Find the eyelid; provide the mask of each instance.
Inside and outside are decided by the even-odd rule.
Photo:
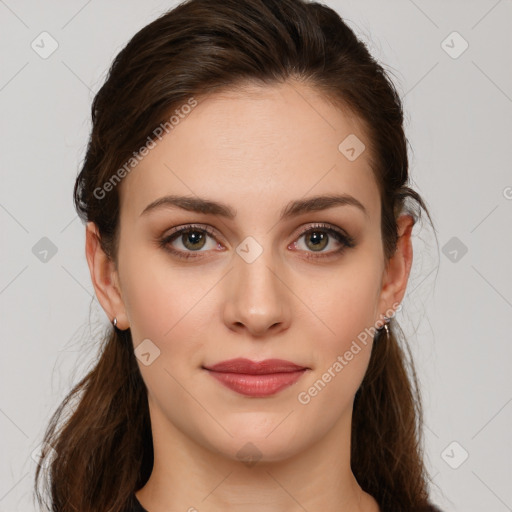
[[[209,235],[214,238],[216,238],[216,230],[212,226],[205,224],[197,224],[193,223],[191,224],[187,224],[173,228],[173,229],[162,237],[168,238],[174,235],[182,232],[191,231],[195,229],[206,232]]]
[[[349,241],[354,242],[354,238],[349,235],[345,230],[333,224],[326,222],[314,222],[306,227],[301,227],[293,234],[293,242],[297,238],[314,229],[318,229],[331,230],[339,233]],[[192,224],[187,224],[173,228],[170,232],[162,235],[161,238],[168,238],[178,233],[195,229],[206,232],[209,235],[217,240],[218,235],[216,229],[207,224],[191,223]],[[220,238],[224,238],[221,235]]]
[[[345,239],[347,243],[351,244],[355,243],[355,239],[350,235],[343,229],[333,224],[326,222],[313,222],[307,227],[301,227],[294,235],[294,240],[316,229],[325,231],[330,232],[334,232],[338,234]]]

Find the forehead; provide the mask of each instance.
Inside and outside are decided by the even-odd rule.
[[[186,115],[180,116],[173,129],[156,144],[121,183],[121,214],[135,220],[149,203],[167,194],[196,195],[231,203],[236,210],[251,215],[254,209],[278,212],[284,203],[304,196],[331,193],[347,193],[355,196],[368,209],[370,217],[378,216],[379,200],[377,187],[369,162],[369,141],[360,121],[348,112],[334,106],[318,92],[303,84],[289,83],[269,86],[246,85],[245,87],[196,98],[198,104]],[[354,152],[345,152],[355,148],[357,158],[353,159]]]

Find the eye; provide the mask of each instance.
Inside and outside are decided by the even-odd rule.
[[[207,246],[207,238],[214,238],[214,231],[208,226],[202,227],[191,225],[187,225],[176,229],[169,235],[163,238],[159,243],[160,246],[166,250],[179,257],[184,259],[198,257],[193,252],[205,252],[200,250]],[[177,248],[172,245],[177,241],[183,248]],[[217,247],[218,244],[210,244],[210,249]]]
[[[310,226],[299,234],[298,240],[288,246],[306,253],[308,258],[316,258],[327,257],[339,254],[346,249],[355,246],[355,239],[336,227],[327,224],[321,223]],[[159,241],[159,246],[179,258],[185,259],[202,257],[199,253],[217,248],[222,245],[216,241],[214,230],[208,226],[187,225],[174,229],[170,234]],[[324,249],[333,245],[339,247],[329,251],[324,251]],[[305,250],[299,242],[302,238],[306,238],[304,242]],[[208,248],[208,238],[212,239]]]
[[[304,237],[304,244],[308,258],[326,257],[341,253],[347,248],[351,248],[355,246],[355,242],[354,238],[335,227],[328,224],[321,223],[311,226],[300,234],[298,241],[292,243],[290,247],[298,248],[302,250],[301,245],[299,242]],[[325,248],[334,245],[339,247],[333,250],[324,251]]]

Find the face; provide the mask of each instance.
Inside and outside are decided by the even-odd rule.
[[[251,446],[264,461],[283,460],[309,448],[327,435],[349,430],[354,396],[367,370],[373,339],[366,333],[403,298],[405,271],[387,275],[380,229],[380,197],[366,149],[357,158],[340,142],[353,135],[369,147],[362,126],[305,85],[288,83],[264,88],[254,87],[201,98],[191,113],[154,147],[120,185],[120,241],[115,279],[119,292],[119,302],[102,295],[101,301],[111,318],[117,316],[120,329],[130,328],[135,349],[147,353],[137,361],[148,391],[153,430],[238,460],[240,448]],[[304,367],[303,371],[272,377],[235,377],[230,388],[205,368],[236,357],[257,361],[277,358]],[[192,202],[179,205],[156,201],[166,196],[179,196],[222,204],[218,207],[194,212]],[[339,201],[309,200],[327,196],[345,198]]]

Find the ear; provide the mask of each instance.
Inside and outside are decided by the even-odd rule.
[[[414,225],[414,220],[411,215],[405,214],[397,218],[398,239],[395,253],[388,262],[383,276],[378,313],[381,321],[384,314],[392,312],[402,300],[405,294],[413,259],[413,252],[411,236]]]
[[[112,322],[115,316],[117,319],[117,327],[122,330],[128,329],[129,324],[121,294],[118,275],[114,262],[109,258],[103,250],[100,243],[100,236],[96,225],[92,222],[88,222],[86,228],[86,256],[93,284],[97,298],[105,312]]]

